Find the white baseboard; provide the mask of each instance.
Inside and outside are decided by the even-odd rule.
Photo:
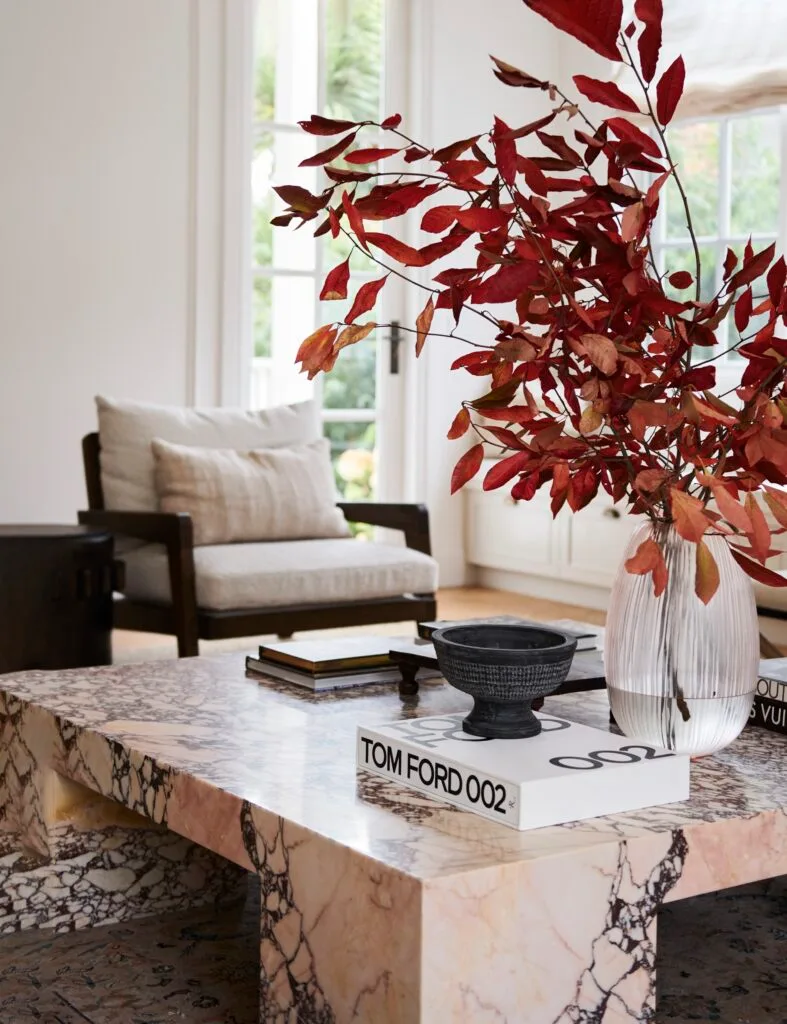
[[[473,575],[474,585],[494,589],[509,591],[532,597],[606,611],[609,600],[609,588],[517,572],[480,567],[473,567]]]

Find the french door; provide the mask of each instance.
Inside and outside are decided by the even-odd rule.
[[[350,501],[374,498],[396,499],[401,493],[401,384],[387,331],[381,331],[342,352],[333,371],[310,382],[296,369],[295,356],[300,342],[320,324],[343,317],[356,289],[364,280],[380,276],[381,270],[358,249],[351,254],[352,281],[349,301],[320,302],[319,294],[326,272],[349,254],[351,246],[346,237],[313,239],[307,226],[297,231],[271,227],[270,220],[283,208],[272,187],[281,184],[299,184],[316,193],[328,183],[321,168],[300,168],[299,163],[327,141],[303,133],[296,124],[314,112],[338,118],[378,120],[392,98],[404,95],[406,70],[401,60],[404,0],[257,0],[254,33],[254,130],[252,170],[252,284],[253,346],[250,399],[254,408],[315,398],[321,407],[325,435],[330,439],[336,481],[341,494]],[[400,290],[393,288],[386,309],[381,303],[372,314],[379,323],[395,319]]]

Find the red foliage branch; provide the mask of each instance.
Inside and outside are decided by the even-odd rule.
[[[765,567],[772,533],[753,492],[761,491],[781,530],[787,528],[787,495],[765,484],[787,485],[787,339],[776,336],[778,323],[787,324],[787,266],[771,245],[757,254],[749,242],[741,262],[728,251],[720,292],[701,302],[699,254],[690,209],[664,133],[683,91],[684,69],[680,56],[657,78],[662,35],[662,0],[635,0],[635,20],[622,31],[622,0],[524,0],[528,7],[597,52],[631,67],[643,95],[640,103],[612,83],[576,75],[577,88],[588,100],[617,112],[594,124],[553,85],[495,58],[495,76],[511,87],[541,90],[552,105],[542,118],[515,128],[496,118],[490,131],[432,150],[402,133],[398,114],[380,123],[341,121],[314,115],[300,126],[313,136],[342,136],[303,164],[323,167],[330,184],[318,195],[293,185],[276,189],[288,209],[272,222],[280,226],[317,221],[315,235],[343,233],[386,271],[386,276],[360,286],[347,319],[320,327],[302,343],[297,359],[309,376],[332,369],[340,349],[359,341],[380,324],[357,319],[371,311],[390,274],[399,275],[427,294],[413,331],[420,354],[437,310],[449,310],[454,326],[443,337],[459,338],[472,347],[452,367],[489,380],[484,396],[464,403],[448,431],[453,440],[474,430],[477,442],[459,458],[450,484],[455,491],[480,470],[485,441],[502,454],[483,482],[486,490],[510,484],[513,497],[526,500],[549,484],[553,514],[566,504],[576,512],[602,489],[615,501],[627,498],[630,512],[673,523],[680,536],[697,545],[697,594],[707,603],[718,586],[718,570],[703,537],[710,531],[725,534],[738,563],[755,579],[778,586],[787,582]],[[681,196],[696,258],[696,271],[658,275],[650,252],[650,234],[664,183],[672,177]],[[716,330],[731,314],[742,337],[733,347],[746,363],[734,406],[715,392]],[[657,594],[666,587],[666,569],[658,544],[649,540],[626,565],[630,572],[651,574]],[[424,204],[422,245],[413,246],[376,227]],[[347,259],[328,273],[321,297],[346,298],[350,274]],[[392,138],[390,147],[356,148],[357,133],[369,125]],[[482,317],[496,328],[493,344],[472,340],[473,317]],[[409,268],[427,268],[454,253],[458,262],[427,278],[409,276]],[[581,124],[565,136],[545,131],[552,123],[581,114]],[[620,115],[618,111],[643,112],[655,128],[653,136]],[[525,139],[540,143],[536,156],[520,150]],[[768,288],[754,297],[753,284],[764,277]],[[380,170],[378,164],[393,157],[397,170]]]

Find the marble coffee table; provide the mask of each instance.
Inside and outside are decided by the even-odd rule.
[[[687,802],[522,834],[355,770],[355,726],[465,709],[467,698],[441,683],[422,685],[420,694],[403,703],[394,686],[318,695],[245,677],[241,655],[0,677],[0,932],[38,926],[69,930],[228,896],[250,870],[260,876],[260,1022],[313,1024],[358,1021],[373,1024],[554,1024],[654,1021],[657,918],[662,903],[787,873],[787,738],[751,728],[728,750],[692,765],[692,798]],[[545,710],[604,728],[609,713],[603,692],[549,698]]]

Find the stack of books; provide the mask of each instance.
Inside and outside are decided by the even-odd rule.
[[[390,657],[390,649],[395,640],[390,637],[368,636],[278,642],[260,646],[258,657],[247,656],[246,669],[250,673],[284,681],[316,691],[321,691],[370,684],[391,683],[400,681],[401,673]],[[434,677],[436,673],[424,668],[422,678]]]
[[[787,735],[787,658],[760,660],[757,686],[748,725],[758,726]]]

